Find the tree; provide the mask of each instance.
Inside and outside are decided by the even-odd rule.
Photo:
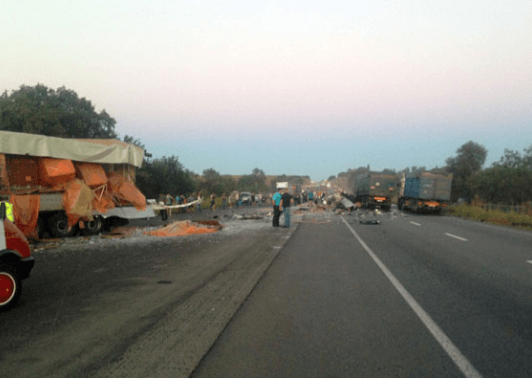
[[[147,198],[157,198],[161,194],[165,195],[169,194],[173,196],[180,195],[188,195],[194,191],[196,187],[192,172],[186,170],[178,160],[178,157],[174,156],[168,157],[164,156],[160,159],[156,159],[151,162],[147,162],[138,170],[137,177],[137,186]]]
[[[248,191],[256,193],[268,190],[266,183],[266,177],[264,171],[258,168],[255,168],[250,175],[245,175],[240,178],[238,182],[238,189],[241,191]]]
[[[516,151],[505,149],[503,157],[489,168],[478,172],[469,179],[469,183],[475,195],[486,202],[500,204],[519,204],[532,200],[532,145],[524,151],[524,155]]]
[[[126,135],[123,137],[123,141],[126,143],[134,145],[143,149],[146,150],[145,145],[139,140],[141,139],[136,139],[132,136]]]
[[[223,190],[222,185],[222,178],[219,172],[218,172],[212,168],[210,168],[203,171],[203,175],[199,184],[199,189],[205,192],[209,195],[212,193],[220,194]]]
[[[228,195],[232,192],[237,189],[238,185],[237,181],[232,177],[231,176],[223,175],[221,179],[221,193],[217,193],[217,195],[223,194],[224,192],[227,196]]]
[[[468,179],[480,171],[486,159],[487,153],[485,147],[472,141],[469,141],[456,150],[457,156],[446,159],[447,171],[453,174],[452,193],[451,198],[454,202],[460,198],[464,198],[468,202],[470,202],[472,198],[472,192]]]
[[[258,168],[255,168],[252,172],[252,191],[256,192],[265,190],[266,188],[265,179],[266,179],[264,171]]]
[[[115,127],[116,121],[103,109],[99,114],[95,110],[90,100],[78,97],[77,93],[62,86],[56,90],[50,89],[40,83],[33,87],[24,85],[10,94],[6,91],[0,96],[0,130],[12,131],[68,138],[107,138],[112,139],[117,138]]]

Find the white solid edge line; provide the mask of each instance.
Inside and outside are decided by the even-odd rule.
[[[445,233],[445,235],[446,235],[453,238],[463,241],[468,241],[467,239],[454,235],[449,233]]]
[[[438,326],[426,312],[409,293],[396,278],[391,272],[380,260],[370,248],[365,243],[343,217],[344,216],[340,216],[345,224],[369,255],[390,281],[430,332],[463,374],[468,378],[482,378],[482,376]]]
[[[421,226],[421,224],[411,221],[408,223],[410,223],[417,226]]]

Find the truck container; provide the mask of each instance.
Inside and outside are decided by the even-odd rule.
[[[384,210],[390,210],[393,198],[397,191],[397,176],[395,175],[385,174],[377,172],[367,172],[357,176],[355,183],[355,187],[353,191],[355,195],[354,201],[361,204],[364,208],[380,208]]]
[[[399,209],[404,209],[419,213],[423,212],[440,213],[449,205],[451,194],[451,189],[453,174],[434,173],[426,171],[417,173],[403,174],[400,181],[400,186],[398,202]]]
[[[40,237],[46,228],[53,237],[69,236],[79,229],[88,234],[100,232],[106,221],[110,223],[135,218],[146,218],[155,216],[153,209],[146,205],[146,199],[135,185],[135,169],[141,166],[145,152],[142,148],[116,140],[102,139],[69,139],[14,132],[0,131],[0,196],[13,202],[16,215],[15,224],[25,235],[33,238]]]

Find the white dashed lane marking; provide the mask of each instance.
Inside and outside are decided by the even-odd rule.
[[[410,223],[417,226],[421,226],[421,224],[411,221],[408,223]]]
[[[449,233],[446,233],[444,234],[450,237],[455,238],[462,241],[468,241],[468,240],[459,236],[454,235]]]

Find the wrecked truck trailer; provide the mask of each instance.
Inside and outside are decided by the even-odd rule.
[[[434,173],[427,171],[423,171],[417,173],[403,174],[400,181],[400,186],[398,202],[398,208],[412,211],[418,213],[440,213],[447,208],[450,202],[453,174]]]
[[[367,172],[357,176],[355,183],[355,187],[353,191],[355,194],[354,202],[359,203],[366,208],[380,208],[384,210],[390,210],[392,202],[392,199],[397,191],[397,176],[395,175],[385,174],[377,172]]]
[[[45,229],[55,237],[69,236],[81,228],[87,234],[99,232],[105,224],[121,219],[124,223],[133,218],[147,218],[155,216],[152,208],[146,206],[146,199],[135,185],[136,168],[141,167],[145,152],[142,148],[116,140],[102,139],[69,139],[14,132],[0,131],[0,195],[13,203],[16,224],[25,234],[33,238],[40,237]]]

